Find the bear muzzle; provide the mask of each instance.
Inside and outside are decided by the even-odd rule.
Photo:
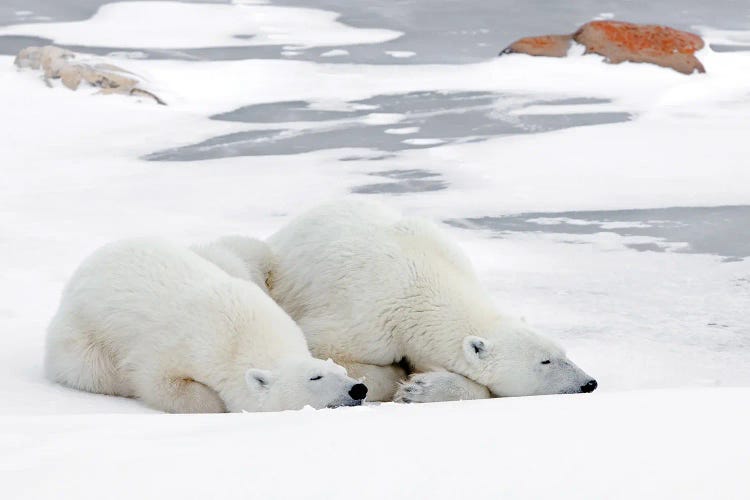
[[[580,389],[582,393],[590,393],[594,391],[598,386],[598,384],[596,380],[593,379],[589,381],[586,384],[581,386]]]
[[[359,401],[364,400],[368,391],[367,387],[361,383],[357,383],[351,387],[348,393],[351,398]]]

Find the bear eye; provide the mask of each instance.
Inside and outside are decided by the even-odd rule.
[[[542,365],[546,365],[551,363],[551,361],[549,360],[545,360],[541,362]]]
[[[322,375],[318,375],[318,376],[313,377],[308,380],[315,381],[322,379],[323,377]]]

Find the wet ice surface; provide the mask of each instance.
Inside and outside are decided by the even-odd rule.
[[[691,207],[635,210],[540,213],[528,213],[496,217],[486,217],[447,221],[453,226],[466,228],[488,230],[501,236],[525,232],[538,232],[571,235],[587,235],[610,232],[626,237],[646,237],[645,239],[633,238],[624,245],[637,251],[670,251],[713,254],[721,256],[725,262],[738,261],[750,256],[750,206],[729,206],[725,207]],[[577,242],[573,236],[571,243]]]
[[[506,0],[488,2],[479,0],[467,2],[443,1],[428,2],[416,0],[397,2],[386,0],[362,3],[343,0],[280,0],[281,5],[314,5],[342,13],[342,20],[355,26],[369,26],[374,22],[383,27],[405,32],[402,38],[374,47],[357,47],[348,49],[354,59],[371,62],[382,61],[384,53],[392,50],[411,51],[415,53],[411,63],[471,62],[495,55],[511,42],[524,36],[570,32],[585,22],[602,16],[635,22],[667,24],[680,29],[694,29],[695,25],[721,26],[725,29],[744,29],[750,20],[750,4],[741,0],[726,0],[710,4],[700,0],[690,0],[678,2],[657,2],[642,0],[625,2],[614,0],[600,1],[552,2],[545,0],[518,1]]]
[[[410,170],[393,170],[372,172],[367,175],[387,179],[387,182],[378,182],[356,186],[352,188],[352,193],[365,194],[372,194],[381,193],[394,194],[415,193],[429,191],[435,191],[447,189],[448,185],[438,173],[420,169],[414,169]]]
[[[331,63],[355,63],[378,64],[473,63],[490,58],[511,41],[524,35],[560,32],[563,26],[574,28],[589,19],[614,17],[639,22],[659,22],[686,29],[707,25],[728,29],[744,27],[750,20],[750,5],[732,0],[709,4],[695,0],[680,3],[679,10],[670,4],[648,2],[586,1],[568,5],[543,1],[519,2],[507,0],[496,2],[410,1],[396,2],[381,0],[364,3],[339,0],[284,0],[272,2],[277,5],[319,8],[341,13],[340,22],[356,27],[389,29],[402,32],[402,36],[386,43],[307,48],[281,45],[272,46],[200,48],[163,50],[157,47],[133,50],[126,47],[66,46],[74,50],[104,55],[113,53],[136,58],[191,60],[292,59]],[[380,96],[357,104],[372,106],[372,110],[332,111],[311,108],[312,103],[293,101],[253,105],[219,115],[215,119],[256,123],[312,122],[310,127],[269,126],[212,138],[196,144],[155,152],[145,158],[152,160],[187,161],[242,156],[293,154],[346,147],[357,147],[389,152],[432,147],[441,144],[479,140],[494,136],[550,131],[571,127],[624,121],[631,117],[627,112],[604,112],[523,116],[507,114],[516,104],[503,101],[516,97],[481,93],[423,93]],[[101,0],[81,0],[71,4],[13,0],[0,9],[0,24],[23,23],[36,20],[67,21],[89,18],[105,2]],[[13,54],[24,46],[50,43],[51,40],[27,36],[0,36],[0,53]],[[372,112],[407,115],[397,126],[365,123],[358,119]],[[738,46],[722,45],[721,50],[738,50]],[[236,33],[238,42],[248,37]],[[231,3],[215,0],[210,3]]]
[[[445,143],[480,140],[501,135],[536,133],[579,126],[618,122],[630,119],[629,113],[608,112],[565,114],[523,114],[523,109],[534,105],[548,105],[607,104],[608,100],[583,98],[540,100],[527,97],[478,92],[441,93],[437,92],[415,92],[406,94],[384,95],[345,104],[347,109],[328,110],[304,101],[292,101],[252,105],[212,117],[219,120],[277,124],[295,122],[295,130],[278,125],[265,130],[254,130],[218,137],[196,144],[150,154],[146,159],[161,161],[188,161],[238,156],[297,154],[319,150],[358,147],[383,152],[392,152],[415,148],[426,148]],[[314,127],[300,129],[299,122],[314,123]]]
[[[475,0],[459,2],[447,0],[426,1],[422,0],[353,2],[346,0],[276,0],[272,4],[318,8],[341,13],[341,21],[352,26],[366,28],[386,28],[403,32],[403,37],[383,44],[341,46],[347,54],[333,57],[325,56],[331,49],[290,47],[226,47],[180,51],[147,50],[143,52],[150,58],[192,58],[212,60],[224,60],[258,58],[287,58],[331,63],[344,62],[379,64],[466,63],[481,61],[493,56],[515,39],[528,35],[571,32],[582,23],[603,16],[636,22],[668,24],[677,28],[690,30],[703,24],[724,29],[744,29],[750,20],[750,5],[743,0],[659,2],[641,0],[628,2],[588,0],[577,2],[524,1],[504,0],[490,2]],[[0,25],[35,21],[81,20],[90,17],[100,5],[108,3],[102,0],[84,0],[73,2],[48,2],[41,0],[8,0],[0,9]],[[48,43],[42,39],[20,39],[16,37],[0,37],[0,53],[10,54],[25,42]],[[87,50],[100,54],[124,50],[117,47],[92,47]],[[227,1],[213,0],[209,3],[231,3]],[[30,14],[17,15],[17,11]]]
[[[4,0],[0,6],[0,26],[8,24],[35,22],[62,21],[71,21],[82,20],[92,17],[99,7],[110,2],[105,0]],[[231,3],[231,0],[178,0],[184,3],[205,3],[224,4]],[[127,0],[131,1],[151,1],[149,0]]]

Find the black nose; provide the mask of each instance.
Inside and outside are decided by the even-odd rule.
[[[365,399],[368,390],[366,386],[362,383],[358,383],[353,385],[349,392],[350,397],[355,400],[361,400]]]
[[[585,385],[581,386],[581,392],[586,393],[590,393],[594,391],[598,386],[598,385],[597,381],[592,379],[588,382]]]

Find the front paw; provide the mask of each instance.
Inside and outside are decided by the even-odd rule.
[[[400,382],[397,390],[392,401],[400,403],[422,403],[432,401],[430,398],[430,393],[434,392],[428,385],[430,380],[425,380],[424,374],[415,374],[410,376],[408,380]]]
[[[490,397],[489,389],[460,375],[449,372],[428,372],[411,375],[408,380],[401,383],[394,397],[394,402],[405,403],[421,403],[478,399],[485,399]]]

